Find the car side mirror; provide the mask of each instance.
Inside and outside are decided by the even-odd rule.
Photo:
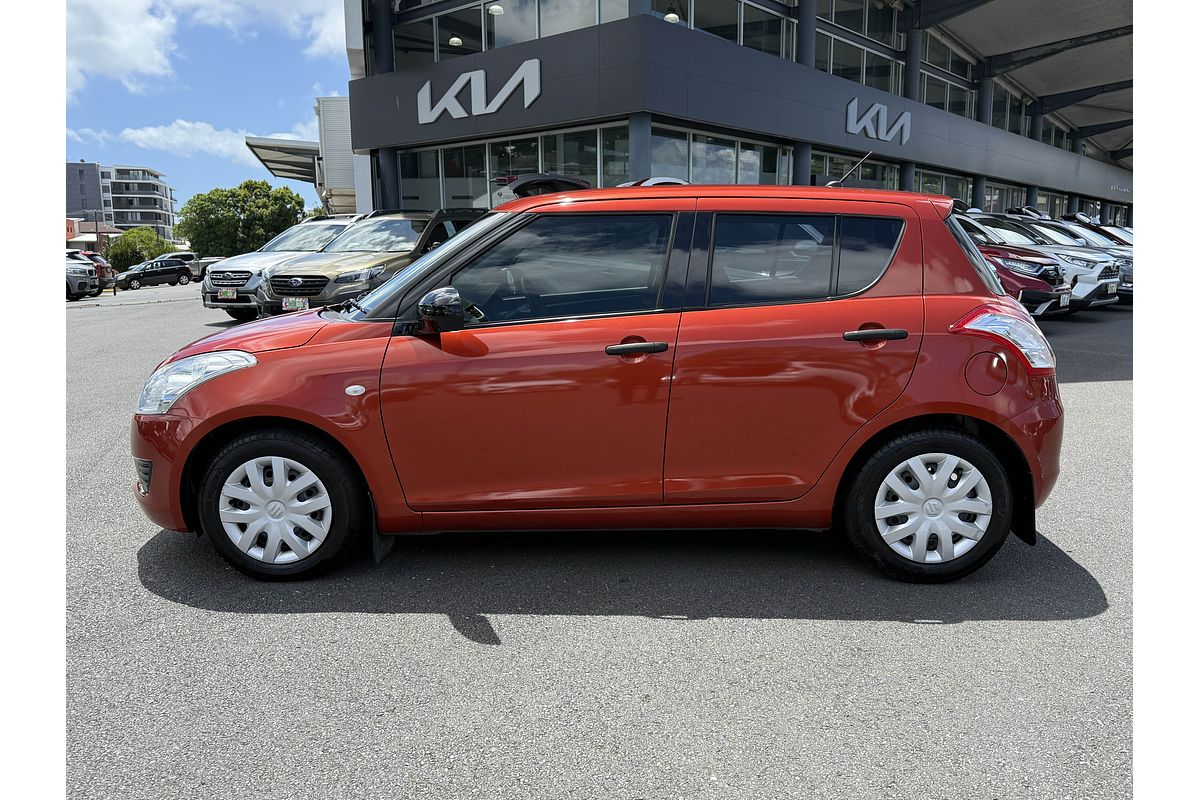
[[[465,324],[463,305],[458,291],[452,287],[441,287],[428,293],[418,302],[418,318],[420,322],[418,333],[429,335],[445,332],[461,330]]]

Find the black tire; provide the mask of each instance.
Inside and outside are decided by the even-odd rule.
[[[181,285],[186,285],[190,283],[191,279],[190,275],[180,275],[178,282]]]
[[[986,445],[966,433],[950,429],[929,428],[902,435],[886,443],[865,462],[846,495],[843,507],[843,523],[848,536],[857,549],[890,577],[909,582],[936,583],[954,580],[969,574],[987,563],[1001,547],[1009,532],[1013,515],[1013,498],[1010,480],[1002,464]],[[945,453],[966,459],[981,472],[991,491],[993,508],[987,529],[975,545],[958,557],[943,563],[918,563],[896,552],[884,541],[877,528],[874,513],[876,493],[892,470],[907,459],[928,453]]]
[[[139,289],[142,285],[140,280],[135,279],[131,279],[127,284],[128,289],[133,290]]]
[[[200,526],[223,558],[236,569],[255,578],[273,580],[313,576],[326,569],[342,557],[350,548],[358,532],[366,527],[369,521],[369,504],[357,470],[347,458],[320,438],[309,434],[279,429],[267,429],[240,435],[220,449],[207,466],[198,496]],[[249,460],[263,456],[280,456],[299,462],[314,473],[324,485],[331,501],[332,521],[324,542],[310,555],[290,564],[269,564],[243,553],[226,533],[219,516],[219,502],[222,485],[237,468]]]
[[[98,289],[88,294],[89,297],[99,297],[102,293],[103,289]]]
[[[258,312],[256,308],[225,308],[224,311],[231,317],[236,320],[245,322],[255,320],[258,316]]]

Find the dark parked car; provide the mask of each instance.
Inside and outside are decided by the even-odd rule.
[[[162,284],[176,285],[189,283],[192,279],[191,270],[184,261],[176,259],[164,259],[145,262],[136,265],[118,276],[116,282],[119,289],[137,289],[147,286]]]

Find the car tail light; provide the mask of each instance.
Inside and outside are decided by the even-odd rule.
[[[980,336],[1003,344],[1014,350],[1024,361],[1031,375],[1054,375],[1056,368],[1056,361],[1052,348],[1042,332],[1024,310],[1018,311],[1005,305],[989,303],[975,308],[950,327],[949,333]]]

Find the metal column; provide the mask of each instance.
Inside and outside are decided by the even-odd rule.
[[[630,180],[653,177],[652,170],[651,120],[649,112],[639,112],[629,115],[629,176]]]
[[[904,79],[904,96],[911,100],[921,102],[921,64],[924,45],[923,30],[914,28],[906,31],[906,45]],[[899,188],[903,191],[915,191],[915,163],[906,161],[900,164]]]
[[[371,0],[372,38],[375,74],[382,74],[394,71],[394,52],[391,21],[392,13],[392,0]],[[380,189],[380,196],[375,199],[375,208],[392,209],[400,208],[400,195],[399,174],[396,148],[381,148],[374,154]]]

